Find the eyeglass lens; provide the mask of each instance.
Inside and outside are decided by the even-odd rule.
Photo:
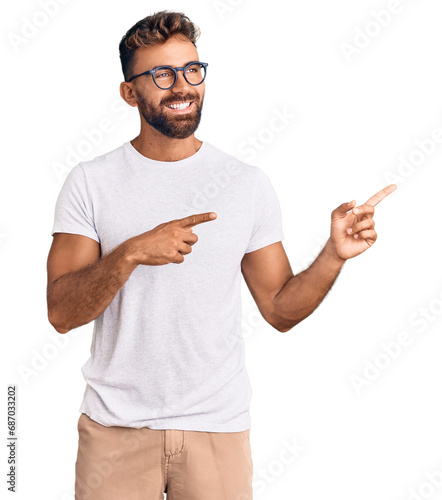
[[[175,76],[174,71],[167,67],[163,67],[158,69],[154,74],[155,81],[159,87],[165,89],[169,88],[174,84]],[[189,66],[185,69],[185,77],[187,81],[191,84],[195,85],[199,84],[204,80],[205,74],[205,67],[201,65],[196,63]]]

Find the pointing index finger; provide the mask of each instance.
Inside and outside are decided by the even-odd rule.
[[[216,219],[217,215],[216,213],[212,212],[208,212],[206,213],[196,214],[180,219],[179,218],[179,223],[182,227],[187,228],[192,227],[195,225]]]
[[[365,204],[371,205],[374,206],[384,199],[387,196],[397,189],[397,185],[395,184],[390,184],[372,196],[367,200]]]

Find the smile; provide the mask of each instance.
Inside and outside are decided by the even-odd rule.
[[[168,105],[166,107],[170,108],[168,109],[181,110],[185,110],[192,106],[192,101],[190,101],[188,102],[180,103]]]

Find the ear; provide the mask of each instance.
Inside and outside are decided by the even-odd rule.
[[[123,81],[120,85],[120,94],[123,100],[131,106],[134,107],[138,107],[138,105],[137,101],[133,84]]]

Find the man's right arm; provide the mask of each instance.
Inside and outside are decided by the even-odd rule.
[[[59,333],[66,333],[72,329],[88,323],[101,315],[127,280],[138,264],[133,259],[126,240],[104,257],[100,259],[100,246],[97,241],[82,235],[55,232],[47,263],[48,280],[47,285],[47,295],[48,317],[49,321]]]
[[[182,263],[185,255],[189,254],[199,238],[192,231],[193,226],[216,219],[216,213],[206,212],[162,223],[150,230],[135,236],[125,241],[104,257],[100,259],[100,244],[95,240],[83,235],[63,233],[54,233],[54,239],[49,253],[47,265],[48,279],[47,294],[48,316],[49,321],[59,333],[66,333],[70,330],[88,323],[101,315],[138,265],[166,265],[172,263]]]

